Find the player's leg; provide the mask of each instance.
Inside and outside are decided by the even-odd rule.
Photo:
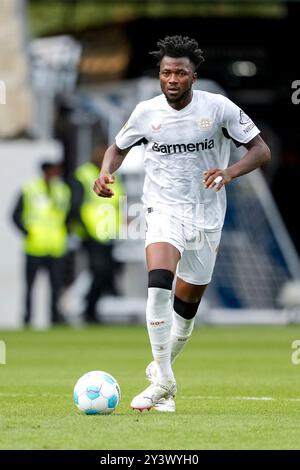
[[[205,290],[211,279],[215,263],[217,251],[221,236],[221,232],[204,233],[200,240],[201,243],[196,245],[195,249],[184,250],[178,265],[177,277],[173,309],[173,318],[170,343],[171,347],[171,359],[173,362],[189,339],[193,330],[196,313]],[[160,411],[175,411],[175,404],[174,400],[170,399],[165,401],[161,400],[154,408]],[[157,368],[156,362],[154,361],[147,366],[146,375],[151,383],[156,380]]]
[[[177,356],[182,350],[192,334],[196,314],[203,294],[207,285],[202,286],[190,284],[177,277],[174,300],[172,325],[170,338],[171,364]],[[166,412],[174,412],[176,407],[174,397],[168,396],[158,402],[154,407],[157,411]],[[156,381],[157,372],[158,370],[156,361],[152,361],[146,368],[146,376],[150,382]]]
[[[173,362],[189,339],[192,333],[196,314],[203,295],[207,286],[210,282],[212,277],[221,236],[221,231],[209,233],[202,232],[198,235],[196,244],[192,245],[190,249],[185,250],[179,263],[177,277],[173,309],[173,321],[171,335],[171,358]]]
[[[173,308],[173,320],[171,334],[171,361],[173,362],[188,341],[192,333],[196,314],[203,295],[208,284],[202,285],[197,285],[191,284],[178,277],[177,278],[176,285]]]
[[[181,351],[189,339],[192,333],[196,314],[202,297],[207,286],[208,285],[197,285],[191,284],[178,277],[177,276],[176,284],[173,307],[173,316],[170,340],[171,352],[171,362],[175,361],[174,360]],[[147,378],[151,381],[152,378],[157,375],[157,363],[154,361],[148,365],[146,372]]]
[[[170,335],[172,323],[172,307],[171,298],[172,288],[175,270],[180,257],[180,253],[174,246],[169,243],[160,242],[151,244],[147,247],[146,252],[148,271],[148,296],[146,312],[146,316],[148,332],[152,349],[153,357],[157,364],[158,371],[158,378],[163,377],[169,377],[173,375],[171,366]]]
[[[148,295],[146,313],[147,327],[152,350],[153,357],[157,366],[157,374],[155,379],[149,387],[132,400],[131,407],[135,409],[150,409],[161,399],[175,394],[176,390],[176,385],[171,365],[170,335],[172,324],[172,308],[171,295],[174,276],[177,264],[180,258],[180,251],[170,243],[162,242],[148,244],[146,251],[148,271]]]

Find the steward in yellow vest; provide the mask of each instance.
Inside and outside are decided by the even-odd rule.
[[[88,322],[92,323],[100,321],[100,317],[96,313],[96,305],[99,299],[105,292],[110,294],[117,295],[115,283],[115,261],[113,257],[113,246],[121,225],[120,201],[120,197],[124,195],[124,189],[120,179],[116,175],[116,181],[114,185],[114,198],[105,200],[97,196],[93,191],[93,185],[94,181],[99,175],[99,168],[94,162],[87,162],[80,166],[75,171],[73,181],[71,185],[72,189],[71,222],[70,226],[72,231],[81,239],[83,248],[86,250],[88,256],[89,270],[92,276],[92,283],[86,297],[86,305],[83,314],[83,319]]]
[[[87,162],[76,169],[75,174],[75,179],[81,184],[81,191],[80,200],[77,200],[77,223],[74,230],[82,240],[91,238],[101,243],[110,243],[117,238],[121,222],[120,218],[119,203],[120,197],[124,194],[124,190],[120,180],[117,175],[114,187],[115,197],[108,200],[101,199],[94,193],[92,188],[94,180],[99,176],[99,169],[93,162]]]
[[[62,281],[62,261],[66,250],[67,236],[66,218],[70,209],[71,193],[68,186],[58,178],[60,174],[60,166],[49,162],[44,162],[41,167],[43,172],[43,176],[25,184],[14,210],[12,219],[25,236],[24,241],[24,249],[26,256],[26,268],[25,272],[26,284],[25,312],[24,319],[25,324],[29,323],[31,316],[31,300],[33,284],[37,273],[40,268],[44,268],[48,271],[51,285],[51,304],[52,322],[57,323],[61,320],[57,305],[59,293]]]

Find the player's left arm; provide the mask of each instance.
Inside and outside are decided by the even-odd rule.
[[[203,174],[203,181],[205,188],[214,188],[217,192],[225,185],[235,178],[247,174],[271,160],[271,153],[269,148],[260,135],[257,135],[247,143],[242,144],[247,149],[247,153],[237,162],[225,169],[214,168],[206,170]],[[218,178],[216,183],[216,178]]]

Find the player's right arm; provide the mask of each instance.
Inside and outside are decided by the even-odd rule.
[[[118,148],[116,144],[112,144],[106,151],[104,155],[101,171],[99,176],[95,181],[93,189],[95,193],[99,196],[104,197],[112,197],[115,193],[106,185],[114,183],[115,179],[113,173],[121,166],[123,161],[130,149],[122,150]]]
[[[111,197],[115,194],[108,185],[114,183],[115,179],[113,174],[121,165],[126,155],[130,149],[122,150],[118,148],[116,144],[112,144],[105,152],[100,174],[96,180],[94,184],[93,190],[98,196],[105,197]]]
[[[144,137],[144,133],[141,126],[143,111],[143,104],[139,103],[136,107],[128,120],[124,125],[116,137],[116,143],[112,144],[106,151],[104,157],[100,175],[95,182],[93,189],[98,196],[105,197],[112,197],[114,194],[108,185],[114,183],[114,178],[113,174],[121,165],[126,155],[133,146],[138,144]]]

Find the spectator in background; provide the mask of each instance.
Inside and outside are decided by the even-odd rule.
[[[116,197],[108,201],[98,197],[93,191],[93,184],[99,173],[99,166],[96,162],[102,163],[104,152],[100,149],[94,153],[92,162],[87,162],[81,165],[75,170],[73,180],[71,181],[72,195],[72,199],[70,217],[70,222],[71,232],[80,239],[83,247],[87,253],[89,270],[92,276],[92,282],[86,297],[85,307],[82,316],[84,321],[88,323],[96,323],[101,322],[101,316],[97,314],[96,310],[97,302],[104,293],[109,293],[113,295],[117,295],[116,280],[116,262],[113,256],[114,241],[118,232],[120,219],[119,197],[125,193],[119,177],[116,178],[115,187],[115,191]]]
[[[51,323],[55,324],[64,322],[58,308],[58,302],[62,284],[63,262],[66,249],[67,235],[66,220],[70,205],[71,196],[69,187],[60,179],[61,168],[59,164],[46,161],[41,164],[42,176],[25,184],[19,196],[12,215],[13,221],[24,236],[25,266],[25,280],[26,284],[25,301],[24,324],[29,325],[32,314],[32,292],[37,273],[41,269],[48,270],[51,289]]]

